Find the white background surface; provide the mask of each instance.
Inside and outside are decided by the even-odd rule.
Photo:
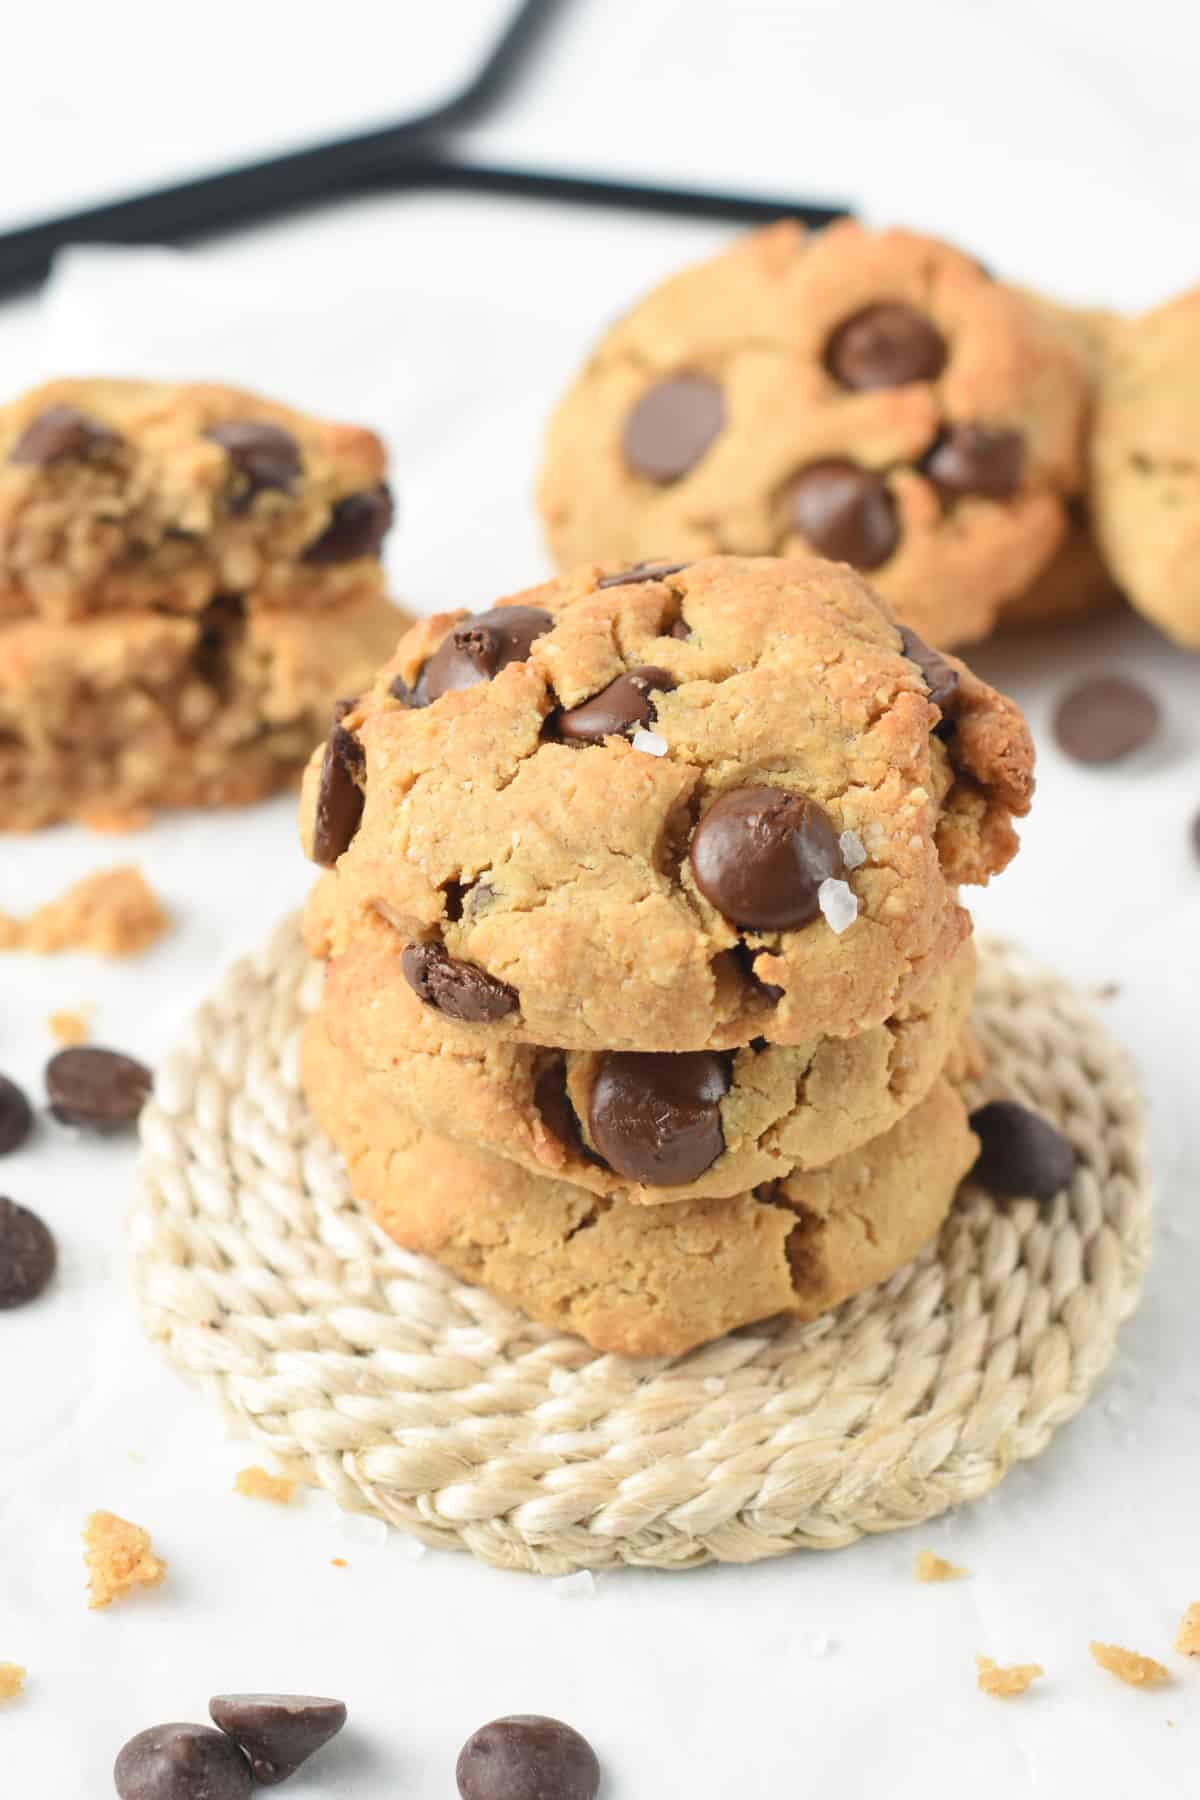
[[[1105,1012],[1139,1059],[1149,1093],[1161,1205],[1159,1256],[1104,1393],[1038,1464],[1015,1470],[992,1499],[923,1531],[750,1569],[601,1576],[591,1599],[455,1557],[353,1540],[319,1498],[284,1513],[231,1495],[232,1474],[252,1457],[140,1341],[126,1288],[121,1238],[133,1149],[72,1140],[49,1124],[1,1170],[4,1191],[42,1211],[60,1236],[62,1275],[39,1306],[0,1317],[0,1657],[29,1665],[27,1697],[0,1713],[0,1792],[49,1800],[100,1800],[124,1738],[167,1717],[203,1718],[210,1693],[237,1687],[335,1692],[349,1702],[353,1727],[288,1792],[353,1800],[446,1800],[458,1744],[483,1719],[512,1709],[557,1712],[590,1735],[605,1762],[609,1799],[767,1800],[802,1793],[909,1800],[1192,1796],[1200,1786],[1200,1671],[1168,1653],[1178,1615],[1200,1592],[1200,1368],[1196,1356],[1200,872],[1187,838],[1200,798],[1199,664],[1128,620],[989,648],[975,660],[1025,703],[1042,748],[1041,789],[1021,858],[976,911],[1084,984],[1120,983]],[[1119,9],[1085,4],[720,6],[715,0],[576,0],[520,96],[472,140],[477,155],[849,199],[879,222],[903,221],[953,235],[1001,271],[1082,300],[1140,306],[1200,277],[1194,20],[1168,0]],[[188,254],[69,262],[48,299],[0,308],[0,385],[6,393],[53,371],[220,375],[381,427],[391,444],[405,514],[388,556],[397,588],[422,608],[484,604],[544,571],[527,497],[541,420],[595,330],[651,281],[725,239],[716,229],[471,200],[378,197]],[[361,120],[437,92],[453,63],[424,8],[347,5],[295,43],[296,9],[208,7],[198,43],[162,13],[127,3],[63,54],[57,8],[23,17],[6,85],[3,217],[16,220],[132,182]],[[256,944],[308,885],[286,800],[240,815],[170,819],[119,843],[64,829],[3,847],[0,906],[28,905],[102,863],[135,856],[176,913],[175,933],[140,964],[4,961],[0,1065],[38,1092],[50,1009],[95,1002],[97,1038],[155,1060],[229,959]],[[1086,669],[1132,667],[1164,700],[1169,724],[1156,749],[1115,771],[1065,765],[1048,739],[1053,695]],[[77,1530],[97,1505],[147,1524],[172,1566],[167,1587],[100,1616],[85,1611]],[[1092,1635],[1165,1657],[1178,1679],[1159,1695],[1124,1690],[1089,1662]],[[974,1653],[1045,1663],[1049,1679],[1007,1709],[974,1692]],[[927,1544],[970,1566],[971,1580],[943,1589],[915,1585],[911,1558]],[[479,4],[455,14],[460,47],[487,24]]]

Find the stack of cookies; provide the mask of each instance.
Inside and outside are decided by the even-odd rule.
[[[720,558],[606,574],[590,566],[473,616],[446,615],[416,624],[309,765],[302,806],[302,839],[322,873],[306,912],[308,946],[327,963],[321,1006],[306,1031],[302,1075],[313,1110],[344,1155],[352,1185],[393,1239],[605,1351],[665,1355],[781,1311],[809,1318],[893,1274],[935,1235],[977,1150],[954,1079],[975,977],[969,920],[956,891],[1005,867],[1033,789],[1031,740],[1014,705],[904,629],[853,570],[808,557]]]
[[[338,696],[358,690],[407,622],[385,598],[379,551],[392,517],[381,442],[370,430],[318,421],[231,387],[108,380],[57,381],[0,410],[0,828],[28,829],[71,816],[118,826],[157,806],[222,804],[254,799],[297,777]]]

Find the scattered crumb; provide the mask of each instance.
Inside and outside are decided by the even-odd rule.
[[[14,1699],[22,1693],[27,1672],[23,1667],[14,1663],[1,1662],[0,1667],[0,1702]]]
[[[1088,1647],[1097,1664],[1129,1685],[1138,1686],[1160,1685],[1170,1680],[1170,1675],[1165,1666],[1153,1659],[1115,1645],[1107,1644],[1093,1640]]]
[[[980,1691],[992,1697],[1004,1699],[1023,1695],[1034,1681],[1044,1676],[1045,1671],[1040,1665],[1030,1664],[1002,1667],[990,1658],[978,1654],[976,1658],[978,1672],[977,1684]]]
[[[148,949],[169,927],[168,915],[136,866],[124,865],[92,873],[56,899],[37,908],[23,919],[0,912],[0,950],[23,950],[43,954],[82,949],[113,958],[131,957]]]
[[[1121,984],[1115,981],[1108,981],[1097,986],[1094,991],[1094,995],[1098,999],[1106,1001],[1118,997],[1122,991]]]
[[[1175,1642],[1175,1649],[1181,1653],[1195,1657],[1200,1657],[1200,1601],[1190,1605],[1183,1616]]]
[[[61,1010],[50,1014],[47,1021],[50,1032],[56,1041],[65,1046],[73,1046],[86,1042],[91,1034],[90,1012],[86,1010]]]
[[[560,1598],[566,1599],[593,1598],[595,1591],[595,1578],[590,1570],[584,1569],[553,1580],[550,1585]]]
[[[107,1511],[96,1511],[89,1516],[84,1528],[85,1561],[89,1570],[90,1608],[102,1608],[136,1586],[158,1587],[166,1575],[167,1563],[153,1552],[149,1534],[141,1528]]]
[[[290,1477],[275,1475],[258,1466],[251,1466],[240,1471],[235,1478],[234,1491],[246,1497],[268,1501],[283,1506],[289,1505],[298,1484]]]
[[[331,1566],[341,1569],[345,1569],[349,1566],[346,1559],[340,1557],[336,1557],[331,1560]]]
[[[929,1550],[923,1550],[916,1556],[914,1572],[918,1581],[924,1583],[949,1582],[964,1578],[968,1573],[965,1568],[955,1565]]]

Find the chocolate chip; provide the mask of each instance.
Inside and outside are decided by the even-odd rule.
[[[22,1090],[8,1078],[0,1074],[0,1155],[7,1154],[16,1150],[25,1142],[32,1128],[32,1111],[28,1100]]]
[[[640,398],[627,419],[623,436],[623,449],[626,462],[634,473],[660,484],[671,483],[689,472],[701,459],[722,430],[726,416],[722,389],[713,381],[703,376],[681,375],[657,383]]]
[[[1066,1137],[1039,1114],[1014,1101],[1000,1100],[988,1103],[971,1114],[969,1124],[981,1141],[981,1150],[971,1176],[998,1197],[1031,1197],[1044,1202],[1050,1200],[1070,1182],[1078,1163],[1078,1155]]]
[[[633,585],[661,579],[686,569],[691,565],[683,562],[676,563],[645,561],[619,572],[603,577],[597,584],[598,589],[606,589],[618,586]]]
[[[0,1310],[15,1308],[34,1300],[42,1293],[53,1275],[57,1259],[55,1242],[48,1228],[38,1216],[7,1198],[0,1197]]]
[[[410,944],[402,952],[401,965],[406,979],[420,999],[448,1018],[467,1023],[492,1023],[517,1010],[519,1002],[516,990],[472,964],[452,958],[440,945]]]
[[[843,458],[829,458],[806,466],[794,479],[784,497],[793,527],[821,554],[864,570],[876,569],[892,555],[900,539],[900,528],[894,501],[883,477]]]
[[[806,924],[819,914],[818,889],[824,880],[842,876],[843,866],[837,831],[824,810],[808,796],[778,787],[750,784],[722,793],[702,816],[693,833],[689,858],[698,888],[721,913],[736,924],[762,930],[786,930]]]
[[[210,1716],[223,1732],[234,1740],[249,1760],[254,1778],[260,1785],[277,1785],[290,1776],[343,1728],[348,1713],[345,1705],[337,1700],[307,1695],[239,1694],[215,1696],[209,1703]]]
[[[600,1779],[599,1763],[589,1742],[571,1727],[555,1719],[531,1715],[515,1715],[495,1720],[479,1728],[465,1743],[457,1760],[456,1779],[461,1800],[596,1800]]]
[[[1146,745],[1156,734],[1162,717],[1155,697],[1138,684],[1117,675],[1089,680],[1070,691],[1058,705],[1054,720],[1054,732],[1060,746],[1067,755],[1084,764],[1108,764]]]
[[[929,698],[942,712],[946,720],[950,717],[960,684],[960,675],[943,656],[924,642],[917,633],[905,626],[900,626],[901,650],[904,657],[918,667],[926,684]]]
[[[918,465],[939,490],[949,498],[976,495],[996,499],[1008,498],[1020,487],[1025,461],[1025,442],[1022,432],[990,428],[979,424],[965,423],[947,427]]]
[[[320,772],[313,824],[312,860],[322,867],[332,867],[349,846],[358,828],[364,805],[364,794],[360,784],[365,762],[362,746],[344,726],[335,723],[327,741]]]
[[[731,1085],[727,1061],[708,1051],[673,1053],[606,1052],[600,1057],[590,1099],[588,1119],[592,1143],[609,1166],[627,1178],[654,1186],[681,1186],[695,1180],[716,1161],[725,1148],[719,1104]]]
[[[265,421],[229,420],[213,427],[204,435],[224,450],[235,470],[244,478],[246,485],[235,501],[235,510],[246,508],[258,492],[266,490],[289,491],[302,472],[299,447],[290,433],[278,426]]]
[[[9,461],[17,464],[43,466],[74,458],[81,458],[109,449],[119,441],[114,434],[73,406],[56,404],[32,419],[9,453]]]
[[[573,708],[557,712],[548,723],[548,732],[567,742],[581,744],[600,744],[607,736],[630,735],[638,728],[654,724],[656,711],[651,695],[655,691],[669,691],[675,687],[674,679],[666,670],[654,665],[642,665],[618,677],[590,699]]]
[[[149,1069],[139,1061],[124,1054],[92,1045],[64,1049],[51,1058],[45,1069],[45,1081],[51,1114],[60,1122],[104,1133],[118,1131],[136,1120],[150,1092],[153,1078]]]
[[[946,364],[947,346],[940,332],[918,311],[902,303],[887,302],[869,306],[840,325],[830,337],[824,358],[827,369],[843,386],[855,390],[889,388],[937,378]]]
[[[539,608],[524,606],[499,607],[469,618],[454,627],[426,664],[417,682],[416,699],[409,704],[431,704],[447,692],[465,689],[491,680],[498,672],[512,663],[527,660],[532,642],[553,628],[553,615]]]
[[[394,505],[390,491],[384,484],[376,488],[347,496],[334,505],[329,523],[324,532],[304,551],[303,560],[309,564],[329,565],[377,555],[394,518]]]
[[[535,1079],[534,1098],[535,1106],[548,1132],[564,1147],[578,1154],[583,1147],[577,1119],[567,1093],[565,1064],[560,1056],[546,1064],[540,1071]]]
[[[147,1729],[130,1740],[119,1753],[114,1768],[114,1780],[119,1800],[244,1800],[252,1791],[252,1778],[249,1763],[232,1739],[220,1731],[192,1723],[170,1723]]]

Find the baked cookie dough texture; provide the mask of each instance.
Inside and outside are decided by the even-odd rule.
[[[870,231],[850,220],[813,234],[786,220],[742,239],[721,255],[666,280],[605,334],[560,403],[549,427],[538,498],[548,541],[560,567],[594,559],[617,566],[642,559],[815,552],[864,571],[901,619],[940,647],[980,640],[1004,620],[1064,616],[1111,596],[1111,583],[1091,551],[1085,519],[1086,430],[1097,369],[1098,315],[1069,313],[1008,287],[952,246],[902,230]]]
[[[316,1114],[345,1155],[352,1185],[392,1236],[601,1348],[664,1355],[781,1309],[806,1317],[891,1274],[934,1234],[975,1151],[963,1104],[947,1073],[960,1069],[975,966],[959,884],[985,881],[1009,861],[1032,790],[1032,746],[1018,711],[961,665],[900,627],[858,575],[807,555],[789,559],[716,557],[672,568],[582,569],[475,614],[420,621],[332,729],[305,775],[300,833],[321,873],[305,914],[309,948],[327,963],[322,1003],[305,1039],[304,1080]]]
[[[25,829],[68,817],[103,816],[109,824],[150,807],[245,802],[292,780],[327,723],[335,698],[358,690],[408,621],[386,600],[379,554],[392,514],[381,443],[371,431],[316,420],[227,386],[76,379],[51,383],[0,409],[0,826]]]

